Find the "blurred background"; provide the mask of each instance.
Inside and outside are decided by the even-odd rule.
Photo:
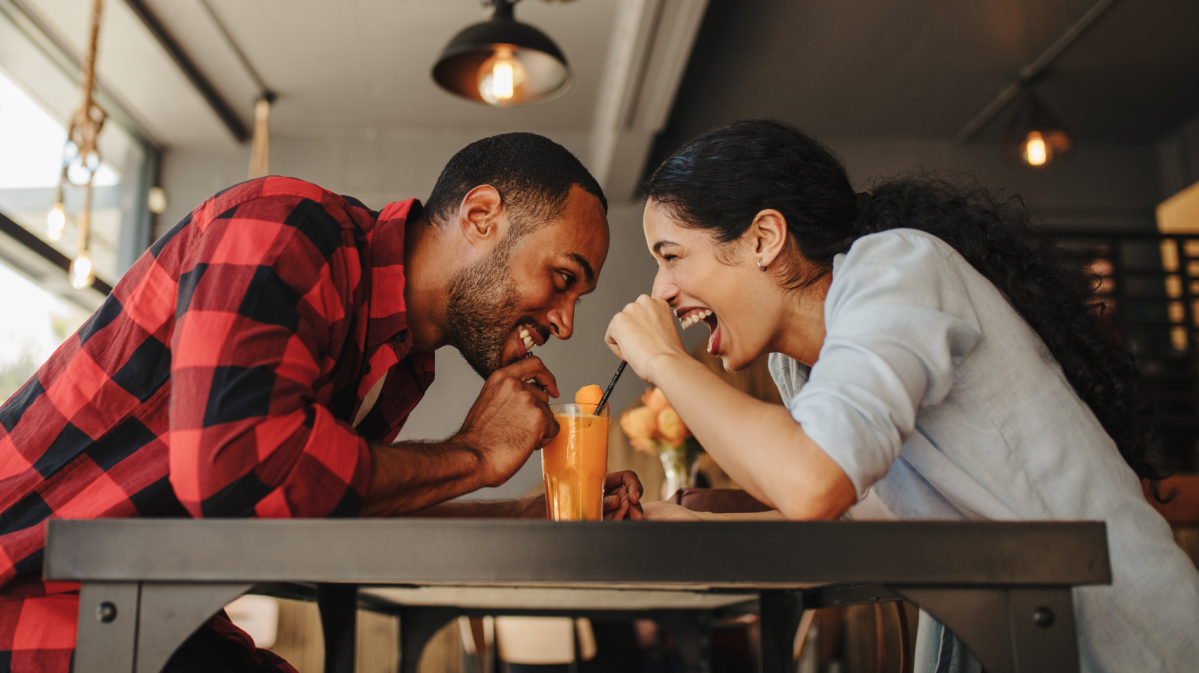
[[[528,56],[496,53],[488,63],[490,95],[435,82],[434,66],[450,59],[458,32],[493,17],[495,2],[470,0],[107,0],[99,17],[97,48],[89,59],[93,0],[0,0],[0,399],[6,399],[91,312],[147,246],[211,194],[257,173],[296,176],[378,208],[394,200],[426,198],[446,160],[473,140],[510,130],[543,133],[575,153],[600,181],[610,201],[611,248],[598,290],[577,309],[575,338],[538,349],[565,391],[607,382],[617,362],[601,341],[607,322],[624,304],[649,291],[655,268],[642,240],[640,182],[665,157],[700,132],[740,118],[773,117],[795,124],[836,150],[860,189],[894,174],[917,170],[949,171],[1026,199],[1043,225],[1099,277],[1099,300],[1143,365],[1165,455],[1177,470],[1199,468],[1199,362],[1196,358],[1199,268],[1199,4],[1189,0],[905,0],[525,0],[514,6],[517,20],[535,26],[560,52],[559,65],[527,59],[505,72],[499,62]],[[454,350],[438,353],[436,383],[410,419],[402,438],[442,438],[456,431],[482,383]],[[95,101],[107,115],[93,156],[67,140],[89,61],[95,64]],[[655,459],[633,454],[614,430],[612,466],[641,469],[652,494],[662,478]],[[507,484],[472,497],[516,497],[537,488],[541,473],[537,456]],[[627,374],[612,399],[617,411],[634,404],[645,386]],[[73,284],[67,270],[85,252],[95,279]],[[693,330],[685,334],[690,347],[707,337]],[[546,76],[544,102],[532,101]]]

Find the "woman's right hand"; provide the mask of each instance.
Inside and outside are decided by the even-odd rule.
[[[681,355],[686,357],[686,352],[678,332],[672,311],[665,300],[641,294],[635,302],[629,304],[611,320],[605,336],[605,341],[616,355],[630,364],[639,377],[650,383],[655,383],[652,369],[655,359],[664,355]]]

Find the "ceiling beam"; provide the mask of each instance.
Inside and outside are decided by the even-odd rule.
[[[124,0],[129,7],[172,59],[192,85],[214,112],[233,137],[240,143],[248,141],[250,137],[249,131],[231,107],[199,70],[191,59],[142,0]]]
[[[645,163],[654,140],[666,125],[709,0],[620,0],[607,62],[601,83],[591,141],[591,169],[611,201],[619,202],[635,198]]]
[[[1072,25],[1043,53],[1034,61],[1021,68],[1017,80],[1002,90],[998,96],[960,130],[954,139],[960,144],[966,144],[976,135],[997,115],[1025,90],[1101,16],[1116,0],[1099,0],[1081,18]]]

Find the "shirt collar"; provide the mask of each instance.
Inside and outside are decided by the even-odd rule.
[[[399,357],[403,357],[410,350],[411,344],[404,297],[406,282],[404,260],[405,226],[419,217],[422,207],[417,199],[409,199],[385,205],[377,218],[375,225],[367,235],[370,261],[371,287],[369,323],[366,347],[369,350],[389,341],[396,342]]]

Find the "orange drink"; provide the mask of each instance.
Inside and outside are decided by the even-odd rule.
[[[610,419],[606,407],[599,416],[595,414],[596,404],[551,404],[550,408],[561,430],[551,443],[542,449],[542,462],[549,518],[556,521],[597,520],[603,519],[602,504],[607,464],[607,450]]]

